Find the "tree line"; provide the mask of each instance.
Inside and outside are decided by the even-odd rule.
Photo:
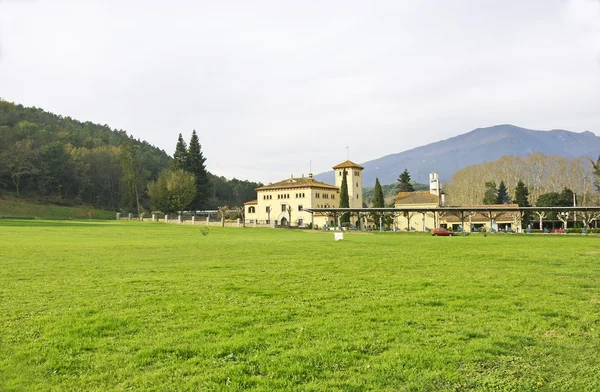
[[[164,151],[146,142],[132,137],[122,130],[112,129],[108,126],[85,122],[47,112],[39,108],[29,107],[0,100],[0,195],[7,194],[40,202],[67,205],[89,205],[110,210],[126,212],[140,212],[152,210],[148,185],[156,182],[161,173],[179,163]],[[237,205],[256,197],[255,189],[263,184],[235,179],[231,180],[206,172],[197,134],[194,131],[190,145],[193,155],[202,161],[203,173],[187,168],[193,172],[196,189],[192,207],[215,209],[222,204]],[[199,162],[188,161],[189,166],[200,166]]]
[[[578,158],[569,158],[557,156],[547,156],[540,153],[535,153],[525,157],[515,156],[505,156],[495,161],[477,165],[473,165],[456,172],[444,190],[448,201],[453,205],[469,205],[507,203],[511,200],[510,195],[515,193],[518,188],[527,188],[529,203],[536,205],[539,198],[543,195],[550,193],[561,193],[566,188],[577,195],[577,205],[594,205],[599,203],[600,175],[600,156],[596,162],[584,157]],[[500,188],[496,188],[496,184],[500,184]]]

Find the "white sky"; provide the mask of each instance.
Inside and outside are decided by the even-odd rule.
[[[562,129],[600,133],[600,0],[442,0],[330,1],[52,0],[0,0],[0,98],[83,120],[106,124],[148,141],[172,154],[179,132],[189,141],[192,129],[197,129],[209,170],[217,175],[267,182],[308,172],[311,159],[313,173],[323,172],[345,159],[348,144],[352,161],[362,162],[464,133],[476,128],[508,123],[532,129]]]

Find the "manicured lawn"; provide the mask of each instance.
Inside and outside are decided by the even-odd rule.
[[[428,390],[553,390],[600,390],[600,237],[503,235],[448,237],[391,233],[347,233],[343,242],[333,242],[333,234],[269,229],[213,229],[204,237],[198,226],[143,222],[64,222],[0,220],[0,390],[243,390]]]

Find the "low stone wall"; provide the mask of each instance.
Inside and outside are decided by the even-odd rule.
[[[208,220],[204,217],[190,218],[188,217],[182,218],[170,216],[165,217],[151,216],[144,216],[142,219],[131,214],[127,215],[117,214],[117,220],[127,220],[149,222],[162,222],[172,224],[198,225],[205,226],[212,226],[217,227],[223,225],[221,221],[212,221]],[[224,227],[234,227],[271,228],[274,226],[266,224],[246,223],[245,227],[240,218],[236,221],[227,221],[224,223]]]

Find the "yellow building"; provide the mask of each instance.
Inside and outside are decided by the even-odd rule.
[[[291,178],[264,186],[256,189],[257,193],[257,200],[250,201],[244,204],[245,214],[245,221],[247,225],[288,226],[306,227],[313,222],[316,227],[331,226],[335,224],[333,215],[321,214],[314,214],[314,218],[310,213],[303,211],[307,208],[338,208],[340,201],[340,190],[344,171],[346,171],[350,207],[361,207],[363,198],[362,193],[362,173],[363,167],[348,160],[333,167],[335,176],[335,186],[315,180],[311,173],[307,177]]]
[[[395,217],[395,227],[400,230],[411,231],[428,231],[438,227],[438,217],[436,213],[418,212],[406,212]],[[399,192],[395,202],[395,208],[437,208],[440,204],[439,196],[428,191],[417,191],[413,192]]]

